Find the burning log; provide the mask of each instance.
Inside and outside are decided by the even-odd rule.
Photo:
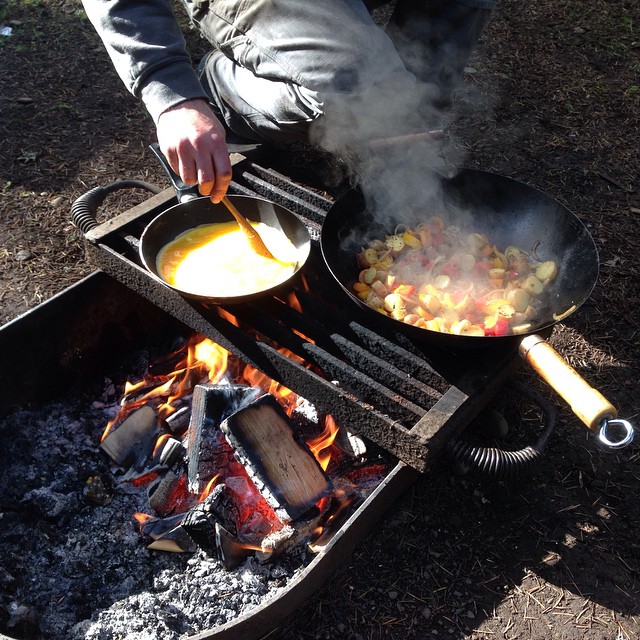
[[[182,527],[178,526],[168,532],[162,537],[147,545],[147,549],[157,551],[165,551],[175,553],[192,553],[197,550],[197,546],[184,530]]]
[[[184,406],[179,409],[167,417],[164,422],[168,431],[175,435],[182,436],[187,430],[189,425],[191,410],[189,406]]]
[[[188,471],[189,489],[195,493],[199,493],[204,489],[201,485],[202,473],[201,474],[202,437],[204,428],[211,430],[217,429],[224,418],[255,399],[261,390],[244,385],[199,384],[195,386],[192,397],[192,406],[187,441]]]
[[[275,557],[292,549],[313,537],[317,530],[322,528],[322,523],[326,515],[325,512],[318,509],[313,509],[304,520],[296,522],[295,528],[287,524],[281,529],[270,534],[263,539],[260,546],[260,550],[255,554],[259,562],[263,563],[274,560]]]
[[[99,447],[112,459],[115,464],[121,467],[129,467],[134,464],[141,455],[145,457],[152,448],[152,440],[157,430],[156,411],[148,405],[143,405],[124,420],[117,429],[110,431]]]
[[[135,514],[134,517],[138,524],[138,530],[143,537],[152,541],[147,545],[147,549],[154,550],[167,551],[177,553],[187,552],[192,553],[197,550],[197,546],[181,525],[183,514],[178,514],[164,518],[160,518],[149,516],[145,514]]]
[[[331,481],[322,469],[306,444],[292,428],[286,414],[272,395],[265,395],[227,418],[221,424],[221,430],[235,451],[236,458],[243,464],[252,480],[282,522],[287,523],[299,519],[323,497],[331,491]]]
[[[238,514],[224,484],[217,484],[204,500],[189,510],[182,520],[182,526],[188,534],[203,550],[211,555],[216,555],[216,546],[214,532],[216,524],[221,524],[227,529],[231,529],[235,534],[235,524]]]
[[[252,549],[238,541],[237,538],[227,531],[220,523],[215,523],[215,539],[219,557],[226,569],[232,569],[240,565],[251,553]]]
[[[184,473],[177,472],[173,470],[169,470],[166,474],[153,484],[149,486],[148,492],[149,498],[149,505],[159,515],[164,516],[185,511],[193,505],[197,498],[190,494],[187,488],[186,477]]]
[[[227,569],[232,569],[240,565],[253,551],[253,547],[241,542],[235,535],[236,528],[235,523],[238,518],[237,508],[223,483],[215,486],[207,498],[193,508],[184,516],[181,527],[192,540],[196,544],[207,553],[217,557]]]

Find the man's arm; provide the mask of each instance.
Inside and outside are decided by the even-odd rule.
[[[131,93],[142,100],[157,126],[160,147],[174,169],[187,184],[200,183],[200,192],[217,202],[226,191],[230,180],[231,170],[225,139],[224,128],[208,106],[207,97],[197,77],[186,49],[184,38],[168,0],[82,0],[88,16],[102,40],[117,72]]]

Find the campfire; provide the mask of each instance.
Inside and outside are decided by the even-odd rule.
[[[269,562],[293,546],[305,543],[312,552],[322,549],[346,514],[366,496],[367,489],[383,478],[388,466],[367,453],[365,441],[339,428],[330,415],[319,415],[309,403],[249,365],[245,365],[219,345],[195,333],[179,349],[150,366],[142,380],[127,382],[116,414],[108,423],[99,446],[112,462],[116,484],[129,484],[147,492],[149,512],[131,514],[143,541],[150,550],[192,553],[198,548],[221,561],[228,570],[240,565],[251,554],[261,562]]]
[[[451,437],[462,431],[508,377],[517,354],[454,357],[446,350],[423,351],[399,337],[368,327],[358,308],[345,315],[342,295],[327,273],[318,248],[313,246],[303,275],[291,285],[298,305],[279,295],[235,305],[205,305],[186,300],[155,282],[137,264],[134,243],[147,222],[171,204],[171,194],[159,194],[117,223],[94,228],[89,249],[102,271],[43,310],[39,320],[8,328],[3,344],[8,360],[24,362],[31,350],[45,376],[5,376],[4,392],[14,406],[25,398],[37,404],[31,412],[15,412],[5,422],[4,481],[13,518],[0,542],[15,593],[11,610],[0,623],[12,635],[37,628],[45,637],[96,640],[108,633],[143,640],[150,628],[169,640],[200,633],[199,638],[261,638],[288,616],[329,579],[410,484],[436,460]],[[329,202],[290,183],[296,208],[316,231]],[[54,386],[67,392],[70,379],[84,390],[66,405],[44,404]],[[101,382],[87,395],[87,381],[116,376],[136,376],[123,390]],[[282,175],[255,167],[261,176],[282,185]],[[146,348],[166,355],[148,365]],[[177,335],[194,335],[191,341],[166,346]]]

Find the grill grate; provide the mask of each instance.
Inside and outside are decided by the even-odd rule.
[[[414,344],[401,334],[382,333],[369,327],[366,315],[353,304],[334,281],[322,259],[318,243],[322,221],[333,200],[289,178],[283,174],[244,158],[235,165],[231,193],[268,198],[296,213],[309,228],[312,238],[312,253],[299,277],[294,278],[286,295],[271,296],[241,304],[219,306],[185,298],[150,277],[137,258],[136,243],[147,223],[177,200],[170,189],[86,232],[90,256],[98,267],[166,311],[192,329],[203,334],[333,416],[337,422],[365,436],[417,470],[425,471],[449,439],[461,432],[494,395],[517,365],[517,358],[514,352],[475,350],[472,356]],[[296,295],[299,311],[285,302],[290,292]]]

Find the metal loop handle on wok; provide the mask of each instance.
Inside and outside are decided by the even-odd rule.
[[[598,433],[598,439],[601,444],[611,449],[620,449],[626,447],[633,441],[635,433],[633,425],[628,420],[617,418],[605,419],[602,424]],[[609,435],[612,431],[617,434],[621,434],[621,437],[615,438]]]
[[[576,416],[591,430],[596,433],[600,443],[611,449],[620,449],[630,444],[634,438],[634,428],[629,421],[618,418],[618,411],[602,394],[583,379],[555,350],[544,338],[536,334],[524,337],[519,347],[520,355],[569,405]],[[623,434],[618,438],[612,438],[613,431]]]

